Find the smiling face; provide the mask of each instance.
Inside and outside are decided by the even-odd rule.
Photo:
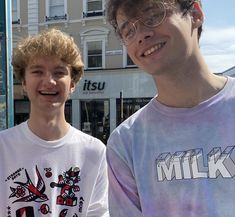
[[[57,111],[64,112],[64,105],[70,94],[75,89],[75,85],[71,78],[71,68],[65,63],[55,57],[35,57],[29,63],[25,70],[25,77],[22,83],[24,90],[27,94],[29,98],[31,105],[31,113],[37,111],[44,112]]]
[[[117,22],[118,28],[123,29],[126,25],[126,21],[135,23],[135,28],[136,34],[133,41],[129,44],[127,44],[127,50],[129,55],[135,63],[137,65],[144,70],[153,75],[160,75],[167,72],[171,72],[185,64],[191,64],[193,56],[198,52],[197,28],[202,21],[202,13],[199,7],[194,8],[195,12],[192,14],[183,15],[178,4],[169,9],[166,9],[166,15],[164,21],[159,25],[155,27],[149,27],[141,22],[136,22],[140,17],[132,18],[125,15],[123,11],[120,8],[117,13]],[[146,11],[145,6],[141,10]],[[193,21],[199,18],[201,19],[195,22]],[[143,17],[142,20],[147,19]],[[148,16],[143,14],[142,16]]]

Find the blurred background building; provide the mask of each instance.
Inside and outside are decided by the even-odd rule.
[[[16,0],[12,0],[12,18],[13,48],[19,40],[29,35],[33,35],[47,28],[55,27],[72,36],[80,47],[85,65],[85,74],[78,86],[76,91],[68,101],[65,109],[67,119],[73,126],[106,142],[111,131],[121,122],[147,103],[157,93],[151,77],[144,73],[136,67],[128,56],[125,48],[122,44],[116,37],[110,25],[106,22],[105,11],[105,0]],[[14,121],[17,125],[28,118],[30,108],[27,97],[24,93],[19,82],[14,79]]]
[[[12,18],[13,48],[19,40],[27,36],[36,34],[42,30],[55,27],[72,36],[80,48],[85,66],[85,74],[78,86],[76,91],[67,102],[65,110],[66,118],[73,126],[106,142],[109,135],[115,127],[132,114],[147,103],[157,92],[151,77],[137,68],[127,54],[126,49],[116,37],[111,26],[106,22],[105,11],[106,0],[12,0]],[[19,82],[14,79],[14,122],[15,126],[28,118],[30,109],[27,97],[24,93]],[[223,73],[231,76],[235,75],[235,68],[231,68]]]
[[[11,30],[12,32],[11,23],[11,1],[0,1],[0,130],[2,130],[13,126],[13,120],[14,116],[13,111],[13,80],[11,62],[12,41],[12,37]]]

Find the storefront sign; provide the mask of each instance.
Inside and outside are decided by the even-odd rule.
[[[83,94],[99,94],[104,93],[104,89],[105,89],[106,82],[98,82],[90,80],[85,80],[83,86]]]

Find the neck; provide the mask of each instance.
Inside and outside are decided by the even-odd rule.
[[[58,116],[44,116],[42,117],[32,112],[30,113],[30,117],[28,121],[28,125],[31,131],[36,135],[42,139],[46,140],[47,141],[51,141],[59,139],[66,135],[67,131],[68,133],[69,127],[70,126],[66,121],[64,115],[62,117]]]
[[[220,91],[224,86],[226,82],[226,78],[222,76],[218,76],[209,71],[207,65],[203,62],[198,63],[196,62],[192,63],[186,64],[182,67],[178,67],[178,70],[174,70],[174,72],[163,73],[160,75],[154,77],[155,82],[158,90],[158,94],[157,99],[162,104],[172,107],[180,107],[182,108],[193,107],[206,100],[214,95]]]

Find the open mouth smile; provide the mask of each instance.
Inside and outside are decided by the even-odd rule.
[[[54,91],[40,91],[38,92],[42,95],[50,96],[54,96],[58,94],[58,92]]]
[[[167,43],[165,42],[161,43],[160,43],[152,47],[146,51],[144,52],[142,56],[145,57],[150,55],[154,52],[158,51]]]

